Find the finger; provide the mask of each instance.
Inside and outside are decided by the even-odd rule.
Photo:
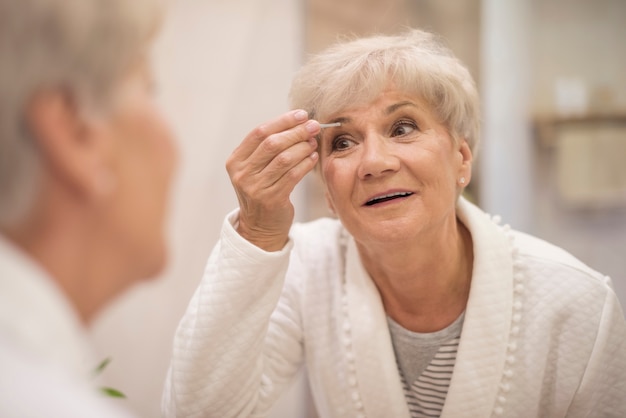
[[[262,172],[272,160],[293,146],[300,143],[309,144],[313,147],[309,152],[318,147],[313,135],[320,130],[318,121],[311,120],[285,131],[270,136],[261,142],[248,158],[243,159],[240,154],[231,154],[226,165],[227,171],[232,174],[236,173],[240,171],[244,171],[249,175],[253,175]],[[285,157],[279,157],[280,160]]]
[[[275,156],[262,167],[251,167],[251,163],[247,161],[227,166],[233,187],[248,196],[264,199],[268,196],[266,190],[279,180],[284,174],[309,156],[316,150],[317,144],[315,139],[311,138],[305,142],[299,142]],[[290,190],[285,193],[289,194]]]
[[[254,151],[250,157],[246,160],[246,164],[254,171],[261,171],[273,160],[281,154],[297,144],[306,143],[314,144],[312,141],[315,134],[320,130],[318,121],[310,120],[302,124],[298,125],[292,128],[270,136],[261,142],[259,146]]]
[[[270,161],[267,164],[259,174],[264,180],[263,187],[269,187],[275,183],[303,161],[310,157],[315,150],[317,145],[314,139],[310,138],[307,142],[300,142],[293,145],[277,155]]]
[[[290,170],[312,154],[316,148],[316,144],[314,138],[306,142],[299,142],[288,149],[278,154],[261,169],[250,169],[249,165],[245,165],[231,174],[231,180],[236,188],[243,189],[247,195],[257,195],[262,194],[264,199],[267,196],[266,191]],[[287,196],[291,191],[290,190],[286,192]]]
[[[302,159],[289,169],[282,174],[267,190],[271,193],[277,195],[281,193],[286,193],[288,198],[291,193],[299,182],[303,179],[306,174],[313,170],[319,158],[319,154],[316,151],[307,155],[307,157]]]
[[[309,153],[303,158],[299,160],[287,170],[278,172],[281,175],[275,177],[272,183],[261,184],[258,178],[251,181],[243,185],[243,187],[235,187],[238,196],[249,202],[256,202],[255,205],[260,205],[260,207],[274,207],[278,204],[279,206],[287,202],[296,185],[302,180],[307,173],[314,169],[319,159],[319,153],[315,151]],[[268,178],[266,175],[261,181],[265,182]]]
[[[244,139],[234,153],[239,159],[244,160],[250,156],[264,140],[270,136],[290,129],[308,120],[308,115],[306,111],[302,110],[292,110],[253,129]]]

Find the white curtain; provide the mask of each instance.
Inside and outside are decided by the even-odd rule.
[[[104,376],[108,384],[125,392],[129,399],[120,400],[142,417],[160,417],[160,397],[170,355],[173,333],[202,274],[206,259],[217,238],[224,215],[236,206],[236,200],[224,167],[226,158],[249,130],[260,123],[287,110],[287,91],[294,71],[298,68],[302,55],[303,12],[301,2],[290,0],[226,0],[216,1],[178,0],[171,3],[154,52],[154,60],[159,91],[159,100],[178,138],[181,160],[173,197],[170,226],[171,259],[167,271],[154,281],[135,287],[107,309],[95,324],[93,333],[99,356],[113,359]],[[306,386],[302,377],[276,408],[274,417],[306,417],[308,408]],[[303,213],[303,192],[298,189],[294,197],[297,212]]]

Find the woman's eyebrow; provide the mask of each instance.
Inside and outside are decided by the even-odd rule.
[[[416,104],[410,101],[404,101],[402,102],[396,103],[392,105],[391,105],[385,109],[385,114],[388,115],[392,114],[400,108],[407,106],[413,107],[415,108],[419,108]]]
[[[350,123],[352,120],[351,118],[347,117],[340,117],[333,119],[326,124],[324,125],[334,124],[338,123],[342,125],[346,123]]]
[[[420,107],[413,102],[409,101],[403,101],[401,102],[395,103],[386,108],[384,112],[386,115],[390,115],[399,109],[403,107],[409,106],[417,109]],[[339,117],[331,120],[327,123],[323,123],[324,127],[329,127],[328,125],[334,126],[334,124],[338,123],[342,125],[353,122],[350,117]]]

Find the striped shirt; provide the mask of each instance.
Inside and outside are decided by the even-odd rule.
[[[411,417],[439,417],[443,408],[455,364],[464,316],[463,313],[458,319],[445,329],[432,333],[416,333],[405,329],[388,317],[388,322],[400,375]]]

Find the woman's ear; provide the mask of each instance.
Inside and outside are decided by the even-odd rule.
[[[461,163],[459,168],[459,172],[457,177],[459,180],[459,184],[463,187],[467,186],[470,182],[472,174],[472,170],[473,154],[471,149],[466,139],[462,138],[460,142],[458,151],[460,155]]]
[[[113,187],[113,176],[107,163],[108,144],[105,137],[99,135],[94,122],[81,113],[77,103],[68,92],[58,89],[41,91],[31,99],[26,110],[26,119],[29,130],[42,158],[42,162],[53,178],[78,196],[92,199],[108,195]]]

